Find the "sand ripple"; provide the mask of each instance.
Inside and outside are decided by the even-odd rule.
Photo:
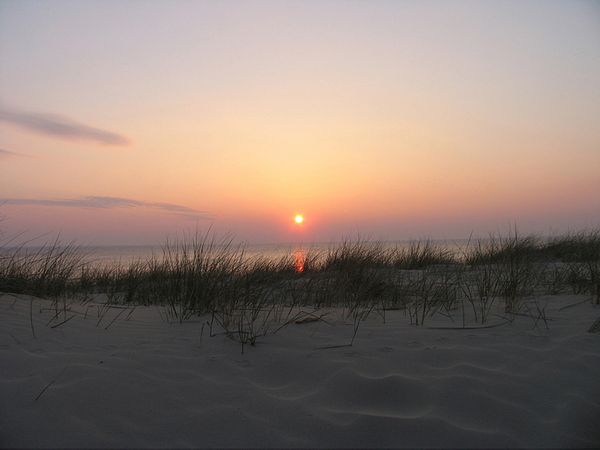
[[[355,346],[321,350],[316,348],[348,339],[348,327],[323,327],[319,324],[289,327],[241,355],[239,346],[224,336],[200,337],[199,324],[168,325],[153,310],[140,308],[129,322],[117,322],[108,331],[96,326],[97,321],[78,317],[59,329],[45,328],[46,316],[35,315],[36,340],[30,331],[28,303],[0,304],[5,332],[0,334],[0,420],[2,424],[2,443],[7,446],[98,447],[148,446],[269,447],[591,447],[600,445],[597,419],[600,415],[600,336],[586,333],[584,315],[598,313],[581,307],[567,310],[571,321],[564,320],[543,333],[532,332],[529,325],[463,332],[419,329],[388,315],[392,324],[367,323]]]

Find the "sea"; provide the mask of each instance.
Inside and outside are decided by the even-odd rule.
[[[80,254],[84,263],[91,267],[123,267],[135,262],[143,262],[155,258],[160,260],[164,253],[165,247],[161,245],[79,245],[72,249]],[[296,243],[288,243],[266,244],[233,244],[227,247],[233,251],[239,252],[243,250],[242,256],[246,260],[259,258],[263,260],[278,261],[284,258],[292,258],[295,262],[297,268],[303,266],[307,254],[322,255],[333,249],[340,247],[344,242]],[[15,255],[23,256],[28,255],[44,255],[51,246],[31,246],[13,247],[0,245],[0,259],[13,257]],[[462,255],[474,243],[466,239],[446,240],[429,239],[429,242],[438,248],[447,250],[458,256]],[[397,248],[402,249],[408,247],[416,241],[401,240],[399,241],[361,241],[365,246],[378,245],[388,249]],[[214,245],[217,250],[222,249],[218,243]],[[62,247],[56,247],[53,252],[58,252]],[[346,241],[351,245],[358,241]],[[421,240],[422,245],[426,240]]]
[[[133,262],[149,260],[154,257],[160,259],[164,251],[164,247],[160,245],[121,245],[119,246],[82,246],[77,249],[85,255],[85,260],[95,266],[105,266],[126,265]],[[288,243],[266,244],[246,244],[238,246],[234,245],[229,247],[233,250],[243,250],[243,257],[247,259],[260,258],[273,261],[278,261],[289,256],[297,260],[301,256],[309,253],[324,254],[332,249],[338,248],[341,244],[340,242],[320,243]],[[456,240],[429,240],[435,246],[448,250],[458,255],[469,246],[469,241],[464,239]],[[383,242],[369,241],[365,245],[380,245],[386,248],[407,248],[415,241],[387,241]]]

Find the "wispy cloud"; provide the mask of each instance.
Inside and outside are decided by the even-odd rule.
[[[102,209],[117,208],[134,208],[138,207],[156,209],[171,213],[181,214],[198,219],[206,219],[210,218],[207,212],[198,210],[184,206],[175,204],[160,202],[145,202],[133,199],[105,196],[88,196],[68,199],[44,199],[22,198],[10,198],[0,199],[0,204],[10,205],[31,206],[46,206]]]
[[[1,148],[0,149],[0,160],[7,158],[14,157],[19,157],[28,156],[23,154],[14,152]]]
[[[35,133],[68,140],[82,140],[89,141],[104,145],[121,146],[129,145],[129,140],[124,136],[120,134],[86,125],[60,115],[29,112],[25,112],[4,108],[0,108],[0,121],[22,128]]]

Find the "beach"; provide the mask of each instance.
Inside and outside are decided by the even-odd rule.
[[[384,0],[134,1],[6,0],[0,8],[0,448],[600,448],[600,1],[454,1]]]
[[[352,346],[353,324],[341,308],[307,309],[303,312],[321,320],[299,320],[244,347],[223,333],[209,333],[210,316],[202,316],[183,323],[168,322],[158,306],[105,309],[101,303],[66,302],[68,323],[56,318],[55,303],[34,297],[3,294],[0,298],[1,330],[0,409],[2,447],[369,447],[598,447],[600,441],[597,420],[600,415],[600,334],[587,331],[600,314],[600,308],[583,295],[537,296],[536,303],[545,305],[545,321],[520,315],[510,322],[495,317],[485,326],[466,327],[438,314],[422,326],[411,325],[404,310],[389,310],[385,315],[371,314],[362,322]]]

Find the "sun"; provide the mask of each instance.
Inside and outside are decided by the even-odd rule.
[[[299,214],[296,214],[294,218],[295,223],[299,225],[303,223],[304,221],[304,219],[303,215]]]

